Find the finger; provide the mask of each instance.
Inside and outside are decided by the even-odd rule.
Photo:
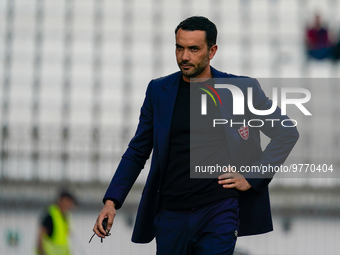
[[[96,222],[93,228],[94,233],[99,237],[103,238],[106,236],[102,234],[99,230],[97,224],[97,222]]]
[[[94,228],[93,230],[96,235],[101,238],[105,238],[105,235],[101,234],[98,228]]]
[[[221,186],[224,188],[236,188],[236,183],[231,183],[229,184],[225,184]]]
[[[217,178],[220,179],[218,180],[225,179],[232,177],[232,173],[225,173],[221,175]]]
[[[105,233],[107,233],[111,230],[113,223],[115,215],[116,214],[109,214],[107,225],[107,232]]]
[[[219,180],[218,183],[220,184],[228,184],[235,183],[235,179],[231,178],[227,179]]]
[[[105,218],[104,215],[100,214],[97,219],[97,229],[99,230],[101,234],[105,236],[106,235],[106,231],[104,229],[102,225],[103,219]]]

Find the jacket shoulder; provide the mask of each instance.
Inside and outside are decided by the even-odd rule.
[[[243,90],[246,90],[248,86],[249,87],[257,87],[259,84],[257,80],[257,79],[247,76],[231,74],[229,73],[219,71],[215,69],[212,69],[212,71],[214,78],[227,79],[228,82],[238,87]]]
[[[214,68],[215,67],[211,67],[211,72],[214,78],[249,78],[251,77],[237,75],[229,73],[223,72]]]
[[[153,79],[151,82],[155,84],[167,84],[167,83],[176,81],[180,76],[180,71],[173,73],[165,76]]]

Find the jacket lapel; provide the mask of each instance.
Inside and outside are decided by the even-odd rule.
[[[181,74],[179,71],[175,76],[171,77],[172,79],[162,84],[160,90],[158,104],[158,110],[159,125],[157,134],[157,142],[159,146],[159,150],[160,164],[162,170],[165,170],[168,160],[168,154],[170,135],[172,120],[173,112],[178,92]]]

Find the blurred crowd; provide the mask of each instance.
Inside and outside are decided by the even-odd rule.
[[[308,59],[315,59],[320,60],[329,59],[335,61],[339,61],[340,57],[340,38],[338,34],[337,36],[337,31],[330,31],[328,25],[324,22],[319,14],[315,14],[312,24],[308,25],[305,30],[305,44],[306,54]]]

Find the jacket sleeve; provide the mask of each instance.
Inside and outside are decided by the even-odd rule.
[[[153,81],[151,81],[148,86],[143,104],[141,110],[137,130],[134,136],[130,142],[127,149],[123,155],[121,160],[103,199],[104,204],[107,199],[115,201],[116,205],[116,209],[119,209],[122,205],[126,197],[139,174],[144,167],[146,161],[150,156],[153,146],[153,89],[152,91]]]
[[[270,141],[262,153],[257,161],[253,162],[252,166],[262,167],[263,166],[279,166],[284,163],[289,154],[298,140],[299,134],[296,128],[287,115],[281,115],[281,108],[276,107],[275,111],[268,115],[256,115],[250,112],[248,113],[251,119],[260,119],[265,123],[260,129],[264,134],[270,138]],[[261,88],[259,83],[256,79],[252,79],[253,97],[253,104],[255,109],[260,110],[265,110],[271,108],[272,102],[265,94]],[[263,190],[270,182],[274,175],[274,173],[269,173],[265,174],[259,173],[246,173],[244,176],[253,188],[258,191]],[[284,126],[280,123],[284,120]],[[274,121],[267,121],[269,120],[276,120]]]

